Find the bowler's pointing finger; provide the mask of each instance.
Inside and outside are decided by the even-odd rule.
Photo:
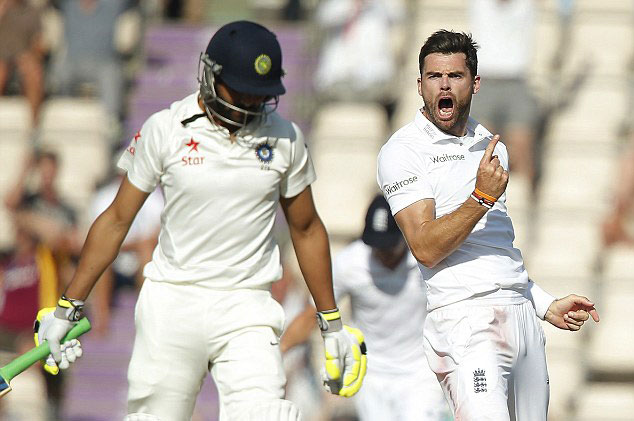
[[[499,135],[495,135],[491,140],[487,146],[486,148],[482,159],[481,162],[490,162],[496,145],[501,137]]]

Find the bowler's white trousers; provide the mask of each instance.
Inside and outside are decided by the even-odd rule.
[[[256,403],[283,399],[286,379],[283,369],[278,339],[284,324],[284,311],[267,290],[248,289],[224,291],[214,290],[194,284],[156,282],[146,279],[140,293],[135,312],[136,336],[128,373],[129,388],[128,397],[128,412],[157,415],[162,421],[182,421],[191,419],[196,399],[206,375],[210,370],[218,389],[220,401],[220,421],[238,420]]]
[[[549,383],[546,362],[544,332],[530,302],[519,294],[511,297],[493,294],[489,297],[474,298],[433,310],[427,315],[424,332],[425,353],[431,368],[436,374],[454,415],[455,421],[546,421],[549,396]]]

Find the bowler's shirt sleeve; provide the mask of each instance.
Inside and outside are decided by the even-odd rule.
[[[548,309],[552,303],[556,298],[544,290],[535,283],[530,279],[529,279],[527,291],[527,296],[533,305],[535,309],[536,315],[543,321]]]
[[[131,140],[129,145],[124,152],[118,162],[118,166],[126,171],[129,181],[136,187],[145,192],[150,193],[155,190],[163,171],[163,156],[162,148],[166,141],[163,126],[165,120],[169,118],[169,110],[163,110],[151,116],[145,123],[141,129]]]
[[[282,197],[288,198],[296,196],[300,193],[308,186],[315,181],[316,177],[312,161],[307,147],[305,143],[303,134],[300,128],[293,123],[293,137],[291,137],[291,144],[290,148],[291,154],[291,160],[290,165],[280,184],[280,193]]]
[[[433,199],[434,195],[423,164],[418,156],[402,145],[388,143],[381,150],[378,157],[377,168],[377,180],[379,187],[390,206],[393,215],[410,205],[423,199]]]

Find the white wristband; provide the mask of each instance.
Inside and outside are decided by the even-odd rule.
[[[527,292],[527,297],[532,303],[535,309],[536,315],[542,320],[544,320],[545,315],[549,307],[556,298],[548,293],[536,284],[536,283],[529,279],[528,287]]]

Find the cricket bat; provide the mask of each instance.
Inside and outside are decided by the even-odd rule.
[[[45,341],[44,342],[21,355],[0,369],[0,397],[4,396],[12,390],[9,383],[13,378],[27,369],[32,365],[38,361],[44,359],[50,354],[49,342]],[[89,331],[91,328],[90,322],[84,317],[70,330],[61,342],[63,343],[72,340]]]

